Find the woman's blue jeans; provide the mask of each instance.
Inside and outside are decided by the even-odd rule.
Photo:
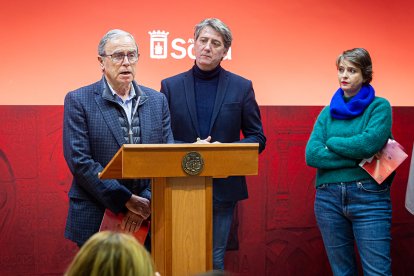
[[[224,270],[224,258],[228,239],[231,227],[236,202],[221,202],[213,199],[213,270]]]
[[[362,265],[364,276],[375,275],[391,275],[391,264],[390,249],[391,235],[390,231],[391,225],[392,210],[389,185],[385,184],[380,185],[371,180],[325,184],[317,187],[314,207],[316,219],[322,236],[326,252],[334,275],[357,275],[357,268],[355,255],[354,242],[356,242]]]

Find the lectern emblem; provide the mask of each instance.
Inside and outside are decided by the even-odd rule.
[[[182,162],[182,167],[185,172],[190,175],[196,175],[200,174],[203,169],[204,165],[204,162],[202,156],[197,152],[189,152],[183,157]]]

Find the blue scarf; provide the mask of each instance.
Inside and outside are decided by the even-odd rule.
[[[330,113],[333,118],[342,120],[351,119],[361,115],[374,99],[375,97],[375,93],[374,89],[371,85],[367,84],[362,86],[359,92],[349,100],[350,101],[345,102],[343,90],[340,88],[336,91],[332,98],[330,105]]]

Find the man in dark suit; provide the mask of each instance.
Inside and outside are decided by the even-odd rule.
[[[98,174],[106,166],[122,144],[129,143],[140,144],[173,143],[173,138],[170,126],[170,118],[167,101],[164,95],[154,90],[137,84],[134,80],[137,60],[139,56],[137,44],[131,34],[121,30],[111,30],[102,38],[98,47],[98,59],[103,75],[102,79],[95,83],[78,89],[66,95],[64,105],[64,118],[63,139],[64,155],[73,177],[72,185],[69,194],[69,208],[65,233],[65,237],[75,242],[80,246],[99,229],[106,208],[115,213],[126,213],[121,225],[126,231],[135,232],[143,220],[149,217],[150,211],[151,190],[149,180],[102,180],[98,178]]]
[[[196,26],[194,48],[196,60],[193,68],[188,71],[161,81],[161,92],[166,95],[171,113],[171,125],[176,142],[192,143],[197,141],[202,143],[217,142],[229,143],[233,142],[250,143],[259,143],[259,152],[264,151],[266,140],[263,131],[258,104],[255,99],[252,82],[237,75],[223,69],[220,65],[221,60],[225,57],[231,45],[232,35],[228,27],[220,19],[210,18],[202,21]],[[248,197],[245,177],[240,176],[213,180],[213,269],[224,269],[224,255],[233,216],[234,208],[237,202]],[[240,131],[243,135],[243,139],[240,139]]]

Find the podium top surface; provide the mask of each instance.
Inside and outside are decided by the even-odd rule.
[[[183,177],[195,175],[199,176],[218,177],[225,177],[237,175],[257,175],[258,171],[258,143],[214,143],[210,144],[124,144],[118,151],[100,174],[99,177],[103,179],[127,179],[142,178],[165,177]]]
[[[121,148],[125,150],[132,149],[140,150],[151,149],[163,149],[168,150],[168,149],[172,150],[181,149],[193,149],[208,150],[224,148],[235,149],[247,148],[258,149],[259,143],[208,143],[204,144],[184,143],[176,144],[123,144]]]

